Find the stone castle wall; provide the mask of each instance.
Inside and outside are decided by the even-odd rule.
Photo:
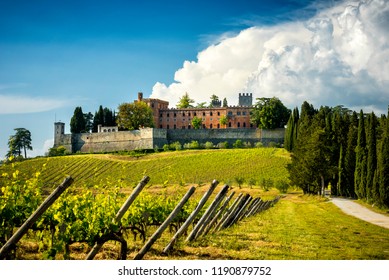
[[[182,144],[189,143],[192,141],[197,141],[200,143],[211,142],[215,145],[226,141],[231,145],[238,139],[244,142],[249,142],[253,145],[258,142],[265,144],[272,142],[283,143],[285,129],[266,130],[256,129],[201,129],[197,130],[191,129],[182,130],[145,128],[140,130],[100,133],[63,134],[56,136],[55,143],[55,147],[64,146],[69,152],[96,153],[143,149],[153,149],[156,147],[162,148],[165,144],[178,141]]]

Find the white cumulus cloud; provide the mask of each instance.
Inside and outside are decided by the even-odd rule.
[[[198,102],[209,101],[210,95],[215,94],[222,98],[227,97],[230,105],[237,104],[238,92],[252,92],[256,98],[277,96],[289,107],[299,106],[305,100],[317,106],[324,105],[334,106],[341,104],[353,109],[366,108],[380,112],[386,112],[389,99],[389,0],[368,0],[354,1],[350,0],[339,3],[334,6],[321,11],[308,20],[291,22],[270,26],[256,26],[243,30],[237,35],[223,39],[217,44],[212,45],[199,53],[196,61],[185,61],[182,68],[175,72],[175,82],[169,85],[157,82],[153,88],[152,97],[169,100],[174,107],[179,98],[186,92]]]

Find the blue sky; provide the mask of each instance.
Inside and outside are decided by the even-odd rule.
[[[6,154],[8,138],[14,133],[13,128],[22,127],[31,130],[34,150],[29,156],[42,155],[52,142],[54,121],[64,121],[68,133],[70,119],[76,106],[82,106],[84,112],[95,112],[100,105],[114,109],[122,102],[132,102],[140,90],[147,97],[151,95],[170,100],[173,107],[178,96],[186,88],[197,102],[209,101],[194,89],[188,89],[189,72],[197,76],[196,69],[191,72],[186,68],[189,64],[198,68],[211,51],[221,48],[230,41],[242,37],[244,32],[252,36],[253,27],[266,31],[285,29],[288,24],[305,22],[321,11],[337,5],[339,1],[270,0],[258,1],[101,1],[15,1],[0,1],[0,159]],[[266,53],[258,50],[261,55],[243,84],[238,89],[257,90],[253,78],[261,68]],[[224,92],[208,84],[209,90],[203,96],[209,96],[215,92],[221,96]],[[282,97],[286,90],[267,87]],[[225,93],[228,97],[238,93],[234,89]],[[373,102],[366,102],[366,108],[375,108]],[[276,40],[267,38],[268,45]],[[293,106],[293,102],[286,101],[286,105]],[[377,88],[375,79],[371,88]],[[172,91],[178,87],[177,93]]]

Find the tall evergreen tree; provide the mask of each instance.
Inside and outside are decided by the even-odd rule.
[[[365,177],[366,167],[366,143],[365,124],[365,120],[364,115],[362,109],[359,115],[358,134],[358,138],[356,150],[356,164],[354,176],[355,189],[356,195],[357,193],[358,198],[365,198],[366,196],[364,181]]]
[[[389,109],[388,112],[388,116],[382,120],[383,131],[381,139],[379,145],[378,159],[377,174],[378,179],[377,180],[379,191],[379,201],[378,199],[379,204],[384,206],[389,207]]]
[[[297,106],[292,112],[292,113],[288,121],[285,133],[284,146],[288,151],[293,151],[293,149],[297,139],[297,135],[299,116],[299,112]]]
[[[70,129],[71,133],[81,133],[85,132],[86,128],[86,123],[84,115],[81,107],[76,107],[73,115],[70,122]]]
[[[338,176],[337,191],[337,195],[342,196],[348,195],[347,194],[347,187],[346,183],[347,183],[345,168],[345,158],[343,150],[344,150],[342,145],[340,149],[339,163],[338,168]]]
[[[376,133],[377,119],[373,111],[368,117],[368,129],[369,133],[367,133],[368,138],[367,139],[367,162],[366,185],[366,195],[367,199],[373,201],[378,198],[378,189],[373,185],[374,176],[377,166],[377,156],[376,137]]]
[[[350,118],[350,122],[347,135],[347,147],[345,153],[344,168],[343,172],[345,181],[344,183],[346,195],[350,197],[356,197],[355,190],[355,185],[354,180],[355,176],[356,154],[355,150],[356,150],[358,135],[358,114],[354,111]]]

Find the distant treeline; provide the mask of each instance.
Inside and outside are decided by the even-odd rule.
[[[362,199],[377,205],[389,207],[389,117],[383,114],[378,118],[374,113],[364,114],[362,110],[358,113],[339,106],[333,108],[327,107],[322,107],[318,110],[308,103],[303,102],[300,114],[298,108],[294,109],[288,122],[285,137],[285,148],[292,152],[292,161],[289,167],[291,184],[299,187],[306,193],[323,193],[325,187],[330,185],[332,194]]]

